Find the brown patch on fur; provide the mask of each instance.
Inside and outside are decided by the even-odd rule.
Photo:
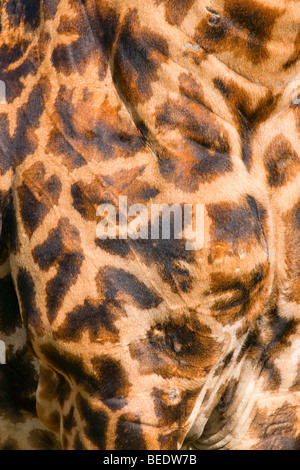
[[[146,28],[141,28],[139,21],[137,9],[133,9],[126,15],[121,28],[116,47],[114,66],[114,79],[125,100],[131,104],[145,103],[152,95],[151,82],[158,80],[157,71],[161,64],[167,61],[169,53],[167,41],[161,35]]]
[[[158,420],[159,426],[170,427],[175,424],[180,428],[180,427],[185,425],[185,418],[193,409],[194,404],[199,394],[199,388],[195,390],[186,390],[180,394],[176,389],[165,391],[161,389],[154,388],[151,394],[154,403],[155,413]]]
[[[295,179],[299,172],[300,168],[300,159],[289,140],[282,134],[276,137],[269,145],[265,153],[264,157],[268,180],[270,187],[277,187],[282,186]]]
[[[205,104],[205,95],[204,90],[202,85],[196,82],[191,74],[181,73],[178,79],[179,84],[179,88],[181,95],[188,99],[191,103],[195,102],[196,103],[200,103]]]
[[[132,384],[128,381],[128,376],[125,369],[120,361],[113,358],[108,355],[103,355],[102,357],[93,357],[92,364],[94,369],[99,380],[99,396],[104,404],[113,411],[120,410],[126,406],[129,401],[128,397]]]
[[[73,167],[81,164],[80,157],[89,161],[94,159],[99,161],[108,160],[114,158],[126,158],[131,157],[137,152],[143,148],[144,144],[141,138],[139,131],[135,128],[130,120],[122,118],[119,113],[120,107],[111,105],[107,99],[99,106],[93,93],[86,93],[83,100],[74,103],[73,100],[74,89],[62,86],[59,91],[55,106],[56,110],[52,118],[59,123],[64,140],[62,140],[60,136],[54,147],[50,139],[47,149],[55,153],[57,146],[60,153],[67,154],[67,158]],[[75,143],[76,151],[71,145]]]
[[[229,203],[225,202],[217,205],[211,204],[207,206],[208,214],[212,221],[210,232],[211,236],[211,246],[221,243],[228,247],[232,254],[237,255],[241,249],[250,249],[255,244],[264,244],[263,211],[261,207],[257,204],[257,214],[249,204],[250,196],[247,203],[241,204]]]
[[[256,0],[250,0],[246,3],[239,0],[226,0],[224,3],[224,12],[218,11],[220,15],[220,21],[212,25],[206,18],[201,21],[197,29],[196,36],[197,42],[209,52],[219,52],[230,51],[236,54],[243,54],[254,64],[258,64],[269,57],[266,45],[267,40],[271,38],[272,33],[276,20],[283,14],[284,10],[259,4]]]
[[[54,321],[65,296],[72,284],[74,284],[79,274],[83,259],[80,237],[79,233],[76,227],[72,226],[67,218],[60,218],[57,228],[51,230],[47,239],[43,244],[37,246],[33,251],[33,255],[35,262],[39,265],[40,269],[46,271],[53,266],[57,268],[57,274],[48,282],[46,287],[48,316],[50,322]]]
[[[189,10],[195,2],[195,0],[154,0],[157,5],[164,3],[165,5],[165,15],[166,19],[170,24],[178,26],[182,23],[187,14]]]
[[[209,291],[206,292],[207,295],[219,297],[219,295],[223,296],[226,294],[226,300],[216,300],[213,304],[212,308],[219,321],[224,325],[232,324],[241,319],[245,318],[250,315],[251,311],[258,301],[262,302],[267,300],[264,294],[264,290],[268,282],[269,266],[265,265],[246,275],[241,276],[225,275],[222,273],[216,273],[211,275],[211,282]]]
[[[220,176],[232,171],[231,151],[228,133],[212,114],[198,99],[202,99],[202,90],[195,86],[192,82],[188,83],[185,77],[181,82],[182,97],[175,101],[170,99],[157,108],[156,125],[159,130],[165,133],[166,142],[161,152],[161,161],[160,170],[163,177],[172,181],[183,190],[187,192],[196,191],[201,183],[210,183]],[[169,141],[168,132],[176,129],[178,136]]]
[[[251,165],[252,155],[251,140],[254,133],[259,124],[267,119],[275,108],[278,102],[279,96],[274,96],[270,90],[265,97],[261,98],[258,103],[253,104],[252,98],[247,90],[239,85],[237,81],[225,79],[223,77],[214,79],[214,84],[224,97],[228,105],[235,120],[236,125],[241,137],[242,147],[242,158],[249,170]]]
[[[60,181],[56,175],[53,175],[47,179],[45,177],[46,173],[44,165],[42,162],[35,162],[28,170],[24,171],[22,179],[22,184],[18,189],[18,195],[20,207],[20,211],[25,230],[30,237],[42,222],[52,207],[58,203],[60,193],[62,186]]]
[[[67,36],[69,40],[67,44],[63,43],[58,43],[52,51],[51,61],[56,70],[68,76],[70,76],[75,71],[83,75],[89,62],[93,62],[98,71],[99,80],[105,78],[108,66],[108,61],[103,49],[96,40],[87,20],[87,18],[82,9],[80,3],[73,2],[72,7],[73,16],[71,18],[68,14],[60,16],[60,22],[56,30],[59,38],[59,35]],[[80,33],[84,29],[84,34]],[[76,11],[76,16],[73,15]]]
[[[45,430],[39,429],[35,429],[30,432],[28,437],[28,441],[32,447],[36,450],[60,450],[60,445],[55,436],[50,432]]]
[[[143,165],[127,170],[121,170],[108,177],[103,178],[99,177],[94,178],[89,184],[79,181],[73,184],[71,188],[71,192],[73,201],[73,206],[81,215],[85,220],[96,221],[97,217],[96,214],[98,206],[102,204],[110,204],[114,206],[117,214],[119,210],[119,196],[127,196],[129,205],[146,202],[157,196],[159,192],[155,185],[148,183],[143,176],[146,167]],[[134,185],[132,184],[134,180]]]
[[[18,445],[17,440],[14,439],[10,437],[8,437],[3,443],[2,445],[0,442],[0,450],[3,451],[11,451],[20,450]]]
[[[253,450],[300,450],[299,424],[299,420],[297,417],[297,409],[286,403],[277,410],[271,415],[265,410],[259,410],[254,420],[254,438],[258,437],[259,441],[255,446]]]
[[[287,266],[287,274],[289,281],[288,289],[286,289],[286,296],[287,300],[300,304],[300,202],[291,211],[283,216],[284,224],[285,225],[286,243],[285,258]]]
[[[119,340],[119,330],[114,326],[115,314],[114,305],[108,301],[99,302],[98,300],[86,299],[83,305],[77,307],[67,314],[64,322],[53,336],[60,341],[68,342],[79,343],[83,332],[88,330],[91,342],[99,341],[104,337],[106,342],[115,343]]]
[[[212,337],[210,328],[200,323],[196,318],[190,317],[182,316],[153,326],[149,330],[145,339],[131,343],[130,347],[130,351],[132,358],[140,361],[140,373],[145,375],[156,373],[164,378],[181,377],[192,379],[196,377],[202,378],[218,358],[222,348]]]
[[[300,31],[299,31],[294,44],[294,51],[290,58],[288,60],[283,66],[283,70],[287,70],[295,66],[299,60],[300,58]]]

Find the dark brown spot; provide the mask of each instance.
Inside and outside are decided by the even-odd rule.
[[[294,51],[290,58],[287,61],[283,66],[283,70],[287,70],[291,68],[296,65],[299,60],[300,56],[300,31],[299,31],[295,40],[294,47]]]
[[[178,430],[174,430],[176,431],[172,431],[167,434],[163,433],[159,435],[158,440],[160,446],[159,450],[171,450],[171,451],[178,448],[179,441],[180,442],[182,442],[184,435],[184,431]]]
[[[187,14],[189,10],[195,2],[195,0],[154,0],[157,5],[164,3],[165,5],[165,13],[166,19],[170,24],[179,26],[183,21]]]
[[[84,444],[83,443],[82,439],[80,437],[78,431],[75,435],[73,445],[73,449],[76,450],[87,450]]]
[[[143,433],[141,422],[139,417],[126,414],[120,417],[118,421],[116,432],[115,449],[118,450],[144,450],[147,448]]]
[[[53,175],[46,180],[45,177],[45,169],[43,163],[37,162],[23,173],[23,183],[18,189],[18,195],[19,199],[21,216],[25,229],[29,236],[31,236],[41,223],[54,205],[58,203],[59,198],[62,186],[60,181],[56,175]]]
[[[0,450],[3,451],[13,451],[20,450],[19,447],[17,440],[14,439],[10,437],[9,437],[5,439],[3,443],[0,442]]]
[[[74,415],[74,406],[71,406],[71,407],[68,413],[63,418],[63,427],[64,431],[70,433],[72,430],[76,425],[76,421]]]
[[[32,47],[28,53],[27,52],[29,41],[23,41],[10,48],[5,45],[1,46],[0,62],[3,68],[0,75],[1,79],[6,83],[6,102],[11,103],[19,96],[20,96],[25,87],[24,80],[30,75],[34,75],[38,67],[38,52],[36,47]],[[8,69],[8,65],[16,60],[20,59],[23,55],[24,59],[18,65]],[[7,54],[6,58],[2,58],[2,52]],[[29,116],[20,116],[24,117],[28,119]],[[7,70],[5,67],[7,64]]]
[[[41,15],[41,0],[32,0],[28,1],[18,0],[8,0],[5,5],[6,11],[8,15],[9,22],[11,26],[17,27],[23,22],[28,25],[30,25],[32,29],[36,29],[40,23]]]
[[[3,74],[2,76],[3,71],[7,69],[10,65],[19,60],[26,51],[26,50],[29,45],[29,41],[21,41],[11,45],[3,44],[2,44],[0,52],[0,61],[2,69],[1,72],[1,79],[3,79]],[[0,22],[0,32],[1,30],[1,24]]]
[[[55,369],[62,377],[61,377],[57,386],[57,397],[61,406],[70,398],[70,386],[68,382],[77,384],[84,388],[87,392],[94,397],[97,397],[99,385],[99,381],[96,376],[88,373],[84,362],[81,357],[75,355],[65,351],[58,346],[53,346],[50,344],[41,346],[40,350],[41,354],[49,366]]]
[[[3,206],[3,228],[1,238],[2,238],[1,242],[5,244],[4,245],[3,256],[5,256],[5,251],[8,256],[8,248],[11,253],[17,253],[20,247],[20,228],[18,223],[17,225],[17,216],[15,207],[15,203],[11,197],[9,197],[7,207]],[[7,243],[9,239],[9,249]]]
[[[10,275],[8,275],[1,279],[0,280],[0,290],[1,294],[0,299],[0,331],[7,336],[13,334],[21,325],[21,320],[18,301],[12,279]]]
[[[224,97],[231,111],[240,134],[242,145],[242,159],[249,170],[252,162],[252,136],[259,124],[267,119],[274,110],[278,102],[279,95],[273,95],[271,91],[267,92],[258,102],[255,94],[251,94],[248,89],[243,88],[236,80],[228,80],[223,78],[214,78],[214,84]],[[255,95],[255,101],[253,98]]]
[[[72,226],[67,218],[63,218],[59,220],[57,228],[53,229],[49,232],[48,238],[40,245],[37,246],[33,251],[33,256],[34,260],[42,270],[47,271],[52,266],[56,264],[66,254],[71,252],[80,251],[80,236],[76,227]]]
[[[264,5],[259,1],[255,0],[251,0],[246,3],[243,3],[238,0],[225,0],[225,11],[237,29],[246,30],[252,38],[249,38],[260,43],[270,38],[275,22],[284,12],[284,10]],[[253,45],[255,48],[255,41]]]
[[[86,435],[91,442],[96,446],[98,450],[106,450],[106,436],[108,425],[109,420],[107,415],[104,411],[100,410],[93,409],[87,400],[82,397],[78,394],[76,401],[79,413],[80,413],[82,421],[84,424],[84,431]]]
[[[135,303],[138,308],[145,310],[149,310],[153,308],[157,308],[161,303],[163,299],[152,290],[149,288],[134,275],[122,269],[108,267],[100,269],[97,279],[99,288],[99,292],[104,291],[106,300],[116,302],[121,306],[128,301],[128,298]]]
[[[177,390],[168,390],[168,392],[161,389],[154,388],[151,394],[153,400],[156,417],[158,418],[160,426],[170,427],[175,424],[180,428],[180,427],[185,425],[186,418],[192,410],[195,402],[199,394],[199,389],[185,391],[180,394]],[[178,396],[173,398],[176,392]],[[173,401],[177,402],[174,404],[171,402]]]
[[[105,56],[101,42],[96,41],[94,35],[88,22],[88,18],[83,12],[81,5],[75,3],[71,6],[76,10],[77,17],[62,16],[57,29],[58,34],[62,34],[69,37],[68,44],[58,44],[53,50],[51,59],[54,67],[60,72],[68,76],[75,71],[83,75],[89,62],[93,61],[93,64],[98,68],[100,80],[104,78],[106,74],[108,63],[106,55]],[[71,41],[74,36],[76,39]]]
[[[17,276],[17,287],[21,305],[21,310],[22,318],[25,328],[30,327],[37,330],[40,336],[43,333],[41,329],[41,314],[38,308],[36,297],[36,289],[33,278],[28,271],[22,268],[19,272]]]
[[[28,438],[28,442],[33,449],[36,450],[46,451],[53,450],[60,450],[60,444],[55,434],[54,434],[49,431],[41,429],[34,429],[29,432]]]
[[[251,308],[256,304],[258,299],[266,285],[269,271],[267,266],[260,266],[260,268],[255,270],[249,274],[237,277],[237,276],[220,273],[215,273],[211,275],[211,282],[209,291],[205,293],[214,297],[226,295],[226,300],[214,300],[212,307],[213,311],[217,314],[220,321],[225,324],[231,324],[241,318],[243,318],[250,314]],[[262,296],[260,300],[266,300]]]
[[[212,12],[208,10],[208,17],[201,21],[198,27],[196,37],[196,41],[209,52],[218,52],[229,51],[235,53],[244,54],[252,63],[257,64],[268,58],[268,53],[266,43],[271,37],[276,20],[284,13],[283,9],[266,6],[255,0],[251,0],[247,2],[241,2],[238,0],[226,0],[224,3],[224,10],[215,12],[221,15],[219,22],[212,22]]]
[[[37,146],[37,139],[34,131],[38,126],[40,122],[40,118],[44,110],[44,104],[42,94],[38,83],[31,92],[26,103],[19,107],[17,114],[16,130],[11,138],[9,131],[8,121],[7,117],[2,114],[0,116],[0,129],[1,145],[0,156],[3,156],[0,160],[0,168],[4,173],[17,164],[20,164],[28,155],[33,153]],[[1,75],[2,80],[6,81],[8,78]],[[15,90],[12,85],[12,90]],[[9,101],[9,96],[6,100]],[[11,83],[9,80],[7,83]]]
[[[205,96],[204,91],[202,85],[195,81],[191,73],[190,75],[185,73],[181,73],[178,80],[179,82],[179,86],[180,94],[189,100],[190,103],[205,103]]]
[[[119,15],[115,9],[110,4],[108,5],[106,1],[98,0],[95,4],[85,1],[85,9],[88,16],[89,22],[94,35],[97,38],[99,46],[103,48],[105,53],[109,54],[119,28]]]
[[[138,131],[133,125],[131,119],[120,117],[118,106],[112,106],[108,101],[104,101],[101,106],[97,105],[94,95],[90,93],[89,98],[73,104],[73,90],[63,86],[59,90],[55,105],[56,112],[53,117],[59,126],[64,137],[67,141],[69,145],[64,144],[63,149],[63,154],[68,153],[67,160],[71,161],[75,158],[78,162],[78,151],[83,156],[88,153],[89,159],[101,160],[108,160],[114,158],[126,158],[130,157],[143,148],[144,144]],[[69,152],[69,147],[75,141],[76,151]]]
[[[64,256],[58,262],[57,274],[47,283],[46,290],[46,297],[48,313],[48,318],[51,323],[55,320],[63,301],[71,286],[74,285],[78,277],[84,258],[83,254],[80,252],[73,252],[62,255]]]
[[[132,342],[130,346],[130,352],[133,358],[140,362],[140,372],[145,375],[154,373],[166,378],[175,377],[184,377],[189,378],[202,377],[205,371],[209,370],[210,366],[214,363],[220,351],[219,345],[212,337],[210,329],[206,326],[200,323],[196,318],[183,316],[153,326],[147,333],[147,337],[142,340]]]
[[[71,193],[73,201],[73,206],[80,214],[84,219],[92,221],[96,219],[96,214],[98,206],[103,203],[102,199],[102,195],[106,188],[106,186],[99,177],[90,183],[85,183],[81,181],[74,183],[71,187]]]
[[[82,155],[75,150],[72,146],[65,138],[61,133],[56,130],[52,130],[50,134],[48,144],[46,148],[46,153],[52,153],[56,159],[59,156],[63,156],[63,160],[68,169],[72,170],[84,166],[86,163],[86,161]]]
[[[181,77],[181,88],[183,96],[176,101],[169,100],[157,108],[156,125],[160,131],[165,133],[165,141],[163,151],[161,151],[161,172],[164,178],[172,180],[182,189],[187,192],[196,191],[201,183],[210,182],[232,170],[231,151],[227,132],[217,120],[215,116],[197,99],[202,99],[202,90]],[[172,135],[172,139],[168,140],[168,132],[176,129],[177,135]]]
[[[33,252],[34,261],[39,265],[42,270],[47,270],[52,266],[57,266],[57,274],[48,282],[46,287],[48,314],[49,319],[52,323],[56,317],[59,308],[71,285],[75,283],[80,272],[80,269],[84,258],[82,253],[79,233],[77,229],[69,223],[68,218],[63,218],[59,221],[57,229],[52,229],[47,239],[43,244],[36,247]]]
[[[138,16],[137,9],[133,9],[126,15],[117,41],[115,53],[114,72],[114,78],[125,100],[132,104],[144,103],[152,97],[151,82],[158,80],[158,76],[157,71],[161,64],[167,61],[168,53],[168,45],[165,39],[157,33],[153,33],[151,29],[141,28]]]
[[[265,163],[265,167],[267,172],[268,182],[271,187],[278,187],[286,184],[291,180],[296,178],[300,168],[300,158],[293,148],[291,143],[287,140],[283,134],[275,137],[268,147],[264,155]]]
[[[286,242],[285,259],[287,267],[287,271],[288,283],[285,290],[285,295],[288,301],[300,303],[300,202],[296,206],[283,217],[284,224],[286,228],[285,233]]]
[[[13,167],[15,158],[14,153],[11,151],[7,152],[5,149],[11,148],[8,145],[10,140],[9,129],[9,125],[8,118],[5,114],[0,114],[0,138],[2,143],[0,147],[0,171],[3,176],[9,169]]]
[[[264,410],[259,410],[255,417],[253,426],[259,438],[259,442],[255,446],[254,450],[300,450],[300,440],[298,432],[299,428],[299,420],[297,416],[297,409],[287,403],[271,414]]]
[[[162,226],[163,218],[161,214],[157,223],[159,230],[159,239],[152,239],[149,235],[149,239],[130,240],[129,245],[133,252],[137,252],[143,259],[146,264],[150,264],[157,269],[163,281],[167,283],[171,288],[173,292],[189,292],[192,288],[193,280],[189,270],[186,264],[194,262],[195,255],[193,251],[186,250],[185,240],[179,238],[177,231],[178,228],[174,221],[174,216],[171,212],[170,219],[170,239],[162,239]],[[149,223],[148,233],[151,234],[151,228]]]
[[[61,375],[57,375],[58,377],[58,382],[56,392],[57,392],[56,397],[58,400],[59,404],[63,407],[64,403],[69,400],[71,395],[72,391],[71,387],[68,381]],[[71,369],[73,365],[75,371],[78,364],[80,371],[80,365],[79,360],[76,364],[76,358],[75,360],[72,356],[71,361]]]
[[[104,338],[108,342],[115,343],[119,338],[119,332],[115,325],[116,316],[113,302],[105,301],[102,303],[96,300],[85,300],[83,306],[78,306],[72,311],[66,314],[66,319],[55,334],[55,338],[68,342],[79,342],[84,331],[88,331],[92,342]]]
[[[110,239],[102,240],[97,238],[96,240],[95,238],[95,243],[98,247],[107,252],[113,255],[119,256],[123,258],[127,257],[129,255],[130,251],[130,247],[128,243],[124,240],[116,239],[118,240]]]
[[[5,366],[0,366],[0,414],[11,423],[16,425],[22,423],[24,417],[24,413],[32,416],[36,416],[36,407],[35,394],[37,387],[37,383],[38,379],[35,367],[36,365],[26,346],[13,354],[9,353],[10,359]]]
[[[265,243],[265,238],[263,228],[263,220],[258,219],[263,213],[261,209],[253,210],[248,200],[245,204],[238,205],[238,204],[223,203],[216,205],[212,204],[207,206],[208,214],[212,221],[212,225],[210,231],[212,244],[221,243],[227,244],[236,256],[239,252],[239,248],[245,249],[246,245],[250,245],[254,242],[260,244]],[[255,207],[259,207],[257,203]]]
[[[43,3],[43,11],[45,20],[53,19],[57,11],[59,0],[44,0]]]
[[[131,384],[129,383],[126,372],[120,361],[114,359],[108,356],[93,357],[92,364],[99,380],[99,395],[104,404],[112,410],[120,410],[128,404],[128,400],[127,398]]]
[[[250,331],[242,351],[247,351],[247,355],[257,364],[258,363],[262,364],[267,375],[269,385],[273,390],[279,387],[281,378],[280,373],[275,365],[275,361],[282,353],[286,349],[291,347],[291,342],[292,336],[296,334],[297,323],[293,320],[288,320],[280,316],[276,308],[269,312],[254,325],[254,328]]]

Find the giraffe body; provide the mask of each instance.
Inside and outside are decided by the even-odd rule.
[[[0,247],[0,339],[6,343],[7,365],[0,368],[0,448],[65,449],[201,449],[300,450],[300,332],[300,132],[299,7],[298,2],[265,0],[138,0],[34,0],[8,0],[1,2],[0,79],[6,84],[6,102],[0,102],[0,205],[2,224]],[[151,204],[204,204],[204,248],[186,251],[185,240],[173,234],[170,240],[99,239],[96,235],[97,209],[101,203],[118,207],[119,196],[126,196],[129,205],[143,204],[151,214]]]

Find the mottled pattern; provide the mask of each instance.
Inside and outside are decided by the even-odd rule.
[[[0,365],[0,450],[127,450],[218,449],[241,450],[300,450],[300,107],[296,98],[300,91],[300,9],[298,1],[266,0],[5,0],[0,2],[0,79],[6,83],[6,102],[0,102],[0,340],[6,344],[6,365]],[[119,230],[122,217],[118,197],[126,195],[128,205],[143,204],[149,212],[140,229],[151,234],[151,204],[204,205],[204,247],[193,251],[186,250],[186,234],[181,238],[175,213],[170,213],[170,239],[99,239],[96,235],[99,204],[112,204]],[[164,218],[160,213],[156,225],[161,231]]]

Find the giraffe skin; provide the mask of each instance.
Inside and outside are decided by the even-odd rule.
[[[175,449],[300,450],[300,108],[297,96],[300,91],[300,8],[297,0],[0,0],[0,79],[6,84],[6,101],[0,103],[0,339],[6,343],[7,364],[0,366],[0,449],[171,450]],[[118,198],[126,195],[129,204],[143,204],[150,210],[151,204],[203,204],[205,241],[201,250],[187,251],[184,239],[132,240],[100,240],[96,235],[98,205],[108,203],[118,207]]]

